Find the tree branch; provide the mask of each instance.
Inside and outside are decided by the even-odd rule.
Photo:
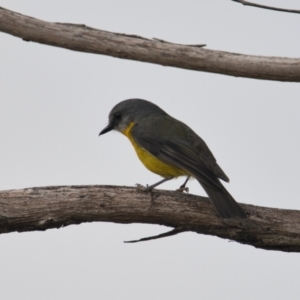
[[[171,236],[187,231],[189,231],[183,227],[177,227],[172,230],[165,233],[164,233],[154,236],[143,238],[142,238],[138,240],[125,241],[125,243],[134,243],[139,242],[152,240],[167,237]]]
[[[186,69],[200,71],[223,74],[238,77],[243,77],[281,81],[300,82],[300,58],[295,58],[266,57],[260,56],[244,55],[200,48],[204,45],[183,45],[170,43],[156,39],[152,40],[137,36],[109,32],[95,29],[82,25],[55,23],[46,22],[29,17],[1,8],[0,9],[0,31],[19,37],[26,41],[30,41],[78,51],[106,55],[126,59],[140,61]]]
[[[243,5],[248,6],[256,7],[271,10],[283,12],[294,13],[300,14],[300,10],[287,9],[274,7],[262,5],[242,0],[232,0],[232,1],[243,4]]]
[[[151,207],[151,198],[149,194],[141,192],[134,188],[109,186],[64,186],[60,187],[46,187],[4,191],[0,192],[0,233],[43,230],[88,222],[102,221],[120,223],[143,223],[165,225],[176,229],[164,235],[168,236],[185,231],[191,231],[202,234],[212,235],[250,245],[259,248],[270,250],[277,250],[289,252],[300,252],[300,211],[266,208],[243,204],[240,204],[247,213],[248,219],[222,219],[218,217],[207,198],[175,192],[155,190],[156,197],[153,205]]]

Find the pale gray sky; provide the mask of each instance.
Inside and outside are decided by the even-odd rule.
[[[0,137],[1,145],[0,168],[0,190],[15,189],[36,186],[90,184],[133,185],[138,182],[144,184],[155,182],[160,178],[146,170],[138,160],[129,142],[119,133],[111,133],[99,138],[98,133],[106,124],[109,111],[119,101],[134,97],[150,100],[190,126],[206,141],[231,181],[226,187],[239,202],[272,207],[300,209],[299,193],[300,145],[299,125],[300,83],[286,83],[237,78],[214,74],[196,72],[96,55],[82,53],[26,42],[0,32],[1,53],[0,58],[1,105],[0,114]],[[0,258],[0,297],[7,300],[24,299],[87,299],[279,299],[300,299],[300,258],[298,254],[270,252],[213,237],[187,233],[169,238],[137,244],[123,244],[124,240],[135,239],[168,231],[166,227],[149,225],[120,225],[105,223],[93,223],[42,232],[4,234],[0,236],[1,253]],[[300,15],[275,12],[242,6],[229,0],[171,1],[73,0],[29,1],[1,0],[0,6],[47,21],[79,23],[105,30],[165,39],[172,42],[193,44],[206,43],[208,48],[247,54],[294,57],[300,57]],[[272,0],[259,3],[300,9],[298,0],[278,1]],[[197,182],[189,182],[190,193],[204,194]],[[168,189],[177,188],[181,181],[176,180],[161,187]]]

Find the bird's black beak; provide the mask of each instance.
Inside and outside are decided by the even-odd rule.
[[[99,134],[99,136],[108,132],[114,129],[114,126],[112,124],[108,124]]]

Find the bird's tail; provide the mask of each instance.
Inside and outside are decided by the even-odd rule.
[[[199,182],[209,197],[211,201],[216,209],[221,218],[233,218],[235,217],[246,218],[246,215],[244,211],[240,206],[229,193],[220,183],[220,188],[214,188],[206,184],[202,183],[199,180]]]

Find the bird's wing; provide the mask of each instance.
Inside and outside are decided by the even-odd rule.
[[[193,131],[189,128],[188,132],[189,142],[192,146],[192,147],[198,154],[201,160],[211,172],[212,172],[219,178],[229,183],[229,179],[222,169],[221,169],[212,153],[204,141]]]
[[[204,141],[194,133],[191,129],[181,122],[174,124],[176,126],[168,127],[164,126],[164,120],[160,121],[159,119],[154,121],[156,126],[151,126],[151,123],[147,122],[147,131],[143,130],[145,128],[139,124],[137,124],[132,131],[132,135],[137,144],[156,157],[167,164],[176,166],[185,170],[190,173],[201,182],[202,182],[213,188],[221,188],[222,186],[217,177],[227,180],[228,178],[217,164],[215,159]],[[151,128],[155,128],[157,130],[151,130]]]

